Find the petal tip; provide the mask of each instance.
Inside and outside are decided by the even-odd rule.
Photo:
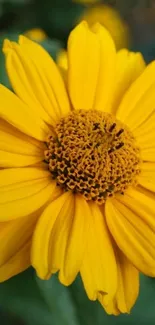
[[[84,20],[80,22],[71,32],[71,35],[74,31],[78,31],[81,32],[79,31],[83,32],[85,30],[86,30],[90,29],[88,25],[87,21]]]
[[[3,47],[2,50],[4,54],[5,52],[5,54],[9,52],[10,50],[11,48],[12,50],[12,42],[7,39],[5,39],[3,43]]]
[[[7,39],[5,39],[3,43],[3,46],[2,50],[4,54],[7,54],[11,51],[15,49],[17,49],[18,45],[15,41],[11,41]]]
[[[20,35],[18,39],[19,46],[20,45],[25,44],[29,42],[29,40],[26,36],[22,35]]]
[[[88,24],[86,20],[82,20],[79,24],[78,26],[85,27],[89,28]]]
[[[92,28],[91,28],[94,33],[98,33],[100,29],[102,29],[103,26],[98,22],[94,23],[96,24],[93,24]]]

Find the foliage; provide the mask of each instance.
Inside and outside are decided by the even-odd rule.
[[[4,325],[13,325],[18,324],[33,325],[104,325],[133,325],[137,323],[141,325],[154,325],[155,315],[154,301],[155,293],[155,281],[152,279],[141,275],[141,293],[135,306],[130,315],[110,316],[106,314],[98,302],[93,302],[89,301],[84,291],[80,276],[69,288],[65,287],[59,283],[57,276],[53,276],[50,280],[44,281],[37,278],[32,268],[23,273],[5,282],[0,284],[0,302],[1,310],[3,310],[3,318],[7,319]]]

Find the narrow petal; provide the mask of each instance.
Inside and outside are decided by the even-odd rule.
[[[135,201],[138,203],[138,198],[139,194],[134,191],[130,193],[135,194],[137,199],[135,200],[128,195],[124,195],[123,199],[118,200],[114,199],[112,201],[108,200],[106,203],[106,217],[108,226],[111,233],[117,244],[122,251],[135,267],[146,275],[155,276],[155,230],[154,225],[155,221],[153,220],[151,226],[151,220],[150,220],[153,215],[148,217],[148,222],[146,217],[148,212],[151,210],[151,207],[146,208],[147,197],[144,197],[144,203],[145,210],[141,213],[142,207],[139,212],[135,206]],[[124,204],[124,198],[126,202],[129,197],[131,208]]]
[[[37,148],[39,153],[40,153],[40,149],[43,150],[45,149],[45,146],[43,142],[37,140],[32,137],[31,137],[20,131],[15,127],[14,127],[3,119],[0,118],[0,130],[4,132],[6,133],[4,134],[9,134],[24,141],[24,148],[23,148],[19,150],[24,150],[24,152],[22,151],[20,152],[26,153],[25,151],[28,145],[28,149],[30,145],[30,144],[36,147],[35,149],[37,150]],[[29,152],[30,151],[26,152],[29,153]]]
[[[5,55],[6,61],[6,68],[8,76],[14,91],[21,100],[27,104],[29,108],[42,118],[46,122],[50,123],[51,121],[50,117],[41,105],[39,98],[43,91],[43,87],[38,88],[40,87],[39,77],[36,72],[33,64],[27,57],[23,52],[18,44],[5,40],[3,48],[3,51]],[[38,98],[36,95],[33,90],[35,85],[35,90],[38,89]]]
[[[39,216],[43,209],[39,209],[38,211],[25,217],[18,219],[0,223],[0,239],[1,243],[0,250],[0,282],[4,281],[17,274],[23,271],[30,266],[30,252],[31,240],[32,236],[37,220]]]
[[[36,270],[39,277],[43,279],[45,279],[49,278],[52,272],[52,269],[50,269],[50,258],[52,258],[52,249],[49,252],[50,242],[51,238],[53,229],[56,221],[60,214],[61,212],[61,217],[66,218],[69,212],[69,207],[68,203],[72,202],[71,201],[71,193],[67,192],[62,195],[57,199],[52,202],[45,210],[41,216],[37,224],[34,234],[32,243],[32,247],[31,258],[32,264]],[[60,263],[61,265],[61,254],[60,256],[60,261],[57,256],[58,261],[58,265]],[[58,266],[53,263],[52,267]],[[62,249],[63,251],[63,246]]]
[[[14,128],[9,124],[3,120],[1,118],[0,121],[0,167],[19,167],[31,165],[44,160],[44,152],[45,148],[43,143],[36,140],[32,141],[33,139]]]
[[[104,294],[100,293],[98,293],[98,299],[101,304],[105,310],[108,315],[114,315],[116,316],[120,314],[120,312],[118,308],[117,309],[116,298],[112,299],[114,300],[109,301],[109,303],[105,305],[104,300]]]
[[[43,160],[43,156],[31,156],[23,155],[12,153],[2,150],[0,150],[0,167],[7,167],[5,168],[12,167],[21,167],[26,166],[33,165],[38,162],[42,160]]]
[[[143,161],[154,162],[155,162],[155,127],[154,129],[155,121],[155,112],[152,112],[146,121],[145,121],[137,128],[133,131],[134,137],[135,135],[136,140],[141,152],[141,157]]]
[[[143,187],[153,192],[154,194],[155,192],[155,163],[146,163],[148,162],[141,164],[141,173],[138,180],[139,184]]]
[[[0,85],[0,96],[1,100],[0,111],[0,118],[1,118],[5,120],[13,126],[15,127],[26,134],[35,138],[42,141],[46,140],[49,130],[47,126],[39,116],[19,99],[15,94],[6,88],[4,86]]]
[[[52,229],[50,238],[48,252],[49,250],[49,269],[51,273],[55,273],[55,270],[60,270],[59,275],[59,279],[63,284],[67,284],[64,278],[63,271],[63,266],[65,263],[65,256],[67,245],[69,238],[74,217],[75,204],[75,200],[73,195],[69,195],[71,196],[68,196],[54,224]]]
[[[38,44],[30,40],[23,36],[20,36],[19,40],[19,44],[6,40],[4,44],[3,50],[6,56],[6,66],[8,74],[14,90],[19,97],[34,111],[44,120],[49,123],[52,124],[59,118],[70,111],[69,103],[63,80],[53,60],[45,50]]]
[[[118,108],[122,98],[125,93],[128,89],[131,84],[138,78],[145,68],[145,63],[143,58],[141,54],[128,51],[127,49],[123,49],[119,51],[118,50],[116,57],[116,69],[115,82],[114,93],[112,103],[112,112],[116,114],[117,108]]]
[[[27,269],[30,265],[30,247],[31,243],[29,242],[23,246],[18,252],[7,261],[8,262],[1,266],[0,267],[0,282],[1,282],[5,281],[14,276],[22,272]]]
[[[135,302],[138,296],[139,290],[139,274],[138,270],[134,267],[121,251],[117,248],[117,254],[116,254],[118,270],[118,286],[116,294],[116,303],[118,310],[122,313],[129,313]]]
[[[0,129],[0,138],[1,140],[0,145],[0,149],[5,151],[19,154],[30,156],[28,155],[38,156],[42,155],[43,150],[43,146],[42,145],[40,149],[38,147],[33,145],[31,142],[25,141],[21,138],[18,136],[18,132],[17,131],[17,136],[12,135],[2,130],[1,131],[1,126]],[[45,148],[44,149],[45,151]]]
[[[68,42],[68,82],[69,92],[74,109],[84,109],[88,110],[93,108],[95,98],[97,82],[98,78],[100,61],[100,45],[96,36],[93,32],[90,31],[86,22],[81,22],[71,33]]]
[[[47,202],[51,197],[53,192],[56,185],[55,181],[51,180],[50,172],[42,170],[38,168],[15,168],[9,169],[0,170],[0,221],[6,221],[25,216],[37,210]]]
[[[108,314],[118,315],[121,313],[129,313],[135,302],[138,296],[139,290],[139,274],[138,270],[134,267],[121,251],[116,246],[115,248],[115,253],[117,262],[118,278],[118,284],[116,294],[113,300],[108,303],[108,305],[104,305],[104,295],[100,293],[98,295],[98,299]]]
[[[62,273],[60,270],[60,281],[66,285],[68,285],[72,283],[77,275],[80,269],[81,265],[83,261],[86,245],[89,235],[89,226],[90,222],[91,212],[90,208],[87,202],[80,196],[76,195],[75,197],[75,201],[74,214],[68,237],[67,243],[65,251],[63,264],[63,268]]]
[[[136,215],[147,225],[153,230],[151,231],[155,231],[155,211],[154,198],[154,194],[149,196],[149,190],[147,193],[138,187],[137,189],[129,189],[124,196],[120,196],[116,199],[119,199],[119,201],[131,210]]]
[[[110,112],[111,110],[111,105],[115,82],[116,60],[116,51],[114,43],[112,38],[110,34],[107,30],[107,29],[100,25],[101,24],[96,24],[93,28],[93,30],[96,36],[100,46],[100,62],[98,79],[97,86],[95,90],[96,94],[95,99],[94,108],[98,110]],[[87,93],[88,98],[89,97],[89,93]],[[92,72],[92,78],[93,76],[93,70]],[[91,51],[92,53],[92,48]]]
[[[143,73],[136,79],[126,93],[120,105],[116,114],[116,117],[128,125],[131,129],[131,130],[135,130],[137,128],[149,118],[154,111],[155,94],[154,90],[155,86],[155,61],[153,62],[147,66]]]
[[[105,221],[105,219],[99,208],[96,204],[92,203],[90,205],[91,210],[90,221],[90,227],[88,240],[83,262],[80,271],[86,292],[90,300],[96,300],[99,292],[103,294],[103,300],[105,305],[114,298],[116,292],[117,286],[117,270],[115,257],[111,239]]]
[[[14,257],[19,250],[31,239],[37,219],[39,215],[40,211],[39,209],[38,211],[25,217],[18,219],[0,223],[0,239],[1,243],[0,250],[0,267],[8,262],[12,257],[13,255]]]

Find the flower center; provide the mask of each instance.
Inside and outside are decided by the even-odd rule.
[[[72,190],[73,192],[82,194],[86,200],[93,200],[100,204],[104,203],[107,198],[113,196],[117,193],[123,194],[129,185],[133,185],[136,181],[136,177],[140,172],[140,154],[139,149],[136,145],[134,137],[128,128],[119,121],[115,119],[113,115],[92,110],[88,111],[81,110],[75,111],[66,117],[61,118],[55,129],[56,135],[54,136],[50,135],[47,142],[47,149],[45,152],[45,158],[49,165],[49,169],[53,178],[57,180],[57,185],[61,186],[64,190]]]

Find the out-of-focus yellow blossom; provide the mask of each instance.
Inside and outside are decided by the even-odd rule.
[[[110,33],[115,43],[116,47],[117,50],[128,47],[130,41],[129,30],[127,25],[121,17],[118,11],[113,8],[112,7],[101,4],[96,4],[98,5],[92,6],[90,7],[85,10],[82,16],[80,16],[79,21],[83,20],[87,21],[87,22],[90,28],[94,23],[98,22],[102,25],[107,28],[107,29]]]
[[[47,37],[46,33],[41,29],[39,28],[33,28],[35,29],[28,30],[24,35],[29,38],[31,39],[39,42],[45,40]]]

